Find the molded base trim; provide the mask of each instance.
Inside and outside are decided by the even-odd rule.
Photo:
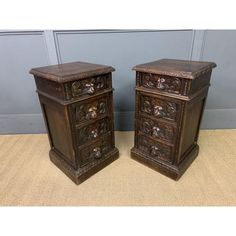
[[[150,159],[143,153],[138,150],[139,149],[133,148],[131,150],[131,156],[132,158],[149,167],[172,179],[177,180],[181,177],[197,156],[199,151],[199,146],[195,145],[193,149],[188,153],[185,156],[179,166],[170,165],[160,161],[161,162],[154,161]]]
[[[119,152],[117,148],[114,148],[114,149],[98,162],[94,165],[91,166],[87,165],[84,167],[77,170],[76,170],[67,163],[56,153],[52,150],[49,151],[50,160],[63,172],[76,184],[80,184],[87,179],[114,161],[119,157]]]

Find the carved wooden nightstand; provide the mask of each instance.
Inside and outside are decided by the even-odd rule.
[[[77,184],[80,183],[118,158],[118,151],[114,144],[114,128],[113,107],[112,72],[114,68],[107,66],[93,64],[81,62],[76,62],[31,69],[30,73],[34,75],[40,102],[45,121],[51,148],[49,153],[51,161],[57,166],[70,178]]]
[[[216,67],[216,64],[211,62],[203,62],[164,59],[152,62],[146,64],[138,65],[133,68],[136,72],[136,94],[135,117],[135,135],[134,146],[130,152],[133,158],[153,168],[167,176],[176,180],[179,179],[198,154],[199,148],[197,144],[200,124],[208,91],[212,68]]]

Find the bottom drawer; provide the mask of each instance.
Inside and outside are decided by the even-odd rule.
[[[162,160],[171,163],[173,162],[173,147],[168,145],[163,144],[146,137],[143,135],[139,135],[137,141],[137,148],[141,151],[145,153],[146,155],[152,159],[158,160]]]
[[[109,135],[107,136],[102,138],[97,141],[85,146],[79,150],[79,159],[80,167],[81,167],[89,163],[102,158],[112,149],[111,140],[112,140],[111,135]]]

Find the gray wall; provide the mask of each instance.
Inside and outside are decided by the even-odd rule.
[[[202,128],[236,128],[236,119],[235,90],[236,82],[234,78],[236,67],[236,31],[198,31],[193,30],[151,31],[116,31],[62,31],[0,32],[0,133],[30,133],[45,132],[45,129],[35,88],[34,81],[28,71],[33,67],[75,61],[77,60],[110,65],[116,68],[113,78],[116,126],[116,130],[133,130],[133,121],[135,74],[131,69],[134,65],[162,58],[171,58],[215,61],[218,66],[212,74],[212,83],[203,119]]]

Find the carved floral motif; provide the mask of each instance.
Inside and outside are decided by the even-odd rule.
[[[109,126],[107,118],[87,126],[83,127],[78,130],[78,140],[79,144],[81,144],[85,143],[85,142],[99,137],[100,136],[101,136],[109,131]]]
[[[162,76],[158,75],[148,74],[143,74],[141,82],[141,84],[145,87],[152,89],[158,89],[163,91],[170,92],[178,94],[180,93],[181,85],[181,80],[178,78]]]
[[[146,139],[145,137],[141,136],[139,140],[139,149],[148,154],[153,158],[156,159],[161,159],[166,161],[171,162],[171,147],[168,146],[157,142],[155,142],[152,140]]]
[[[76,113],[75,111],[76,116],[76,120],[79,121],[89,120],[94,119],[103,114],[106,113],[106,100],[104,99],[100,99],[100,100],[93,102],[85,104],[81,104],[80,106],[76,106]]]
[[[95,78],[86,79],[78,81],[73,82],[71,86],[71,89],[72,97],[77,97],[81,95],[86,95],[84,94],[92,95],[96,93],[98,91],[102,89],[105,89],[106,85],[106,77],[103,77],[99,76]]]
[[[143,96],[142,95],[141,104],[141,110],[144,112],[154,116],[158,118],[163,118],[173,120],[175,121],[176,120],[177,112],[177,104],[176,104],[172,102],[161,100],[160,99]]]
[[[107,153],[108,153],[111,147],[109,139],[108,138],[104,140],[103,140],[92,145],[82,149],[81,152],[82,165],[88,164],[90,162],[100,159]]]
[[[102,154],[101,149],[101,147],[97,147],[93,148],[91,153],[90,154],[90,158],[98,159],[101,158]]]
[[[150,135],[155,138],[157,138],[168,141],[168,142],[172,143],[174,139],[174,129],[172,126],[165,124],[160,123],[146,118],[142,118],[140,121],[140,130],[144,133]]]

